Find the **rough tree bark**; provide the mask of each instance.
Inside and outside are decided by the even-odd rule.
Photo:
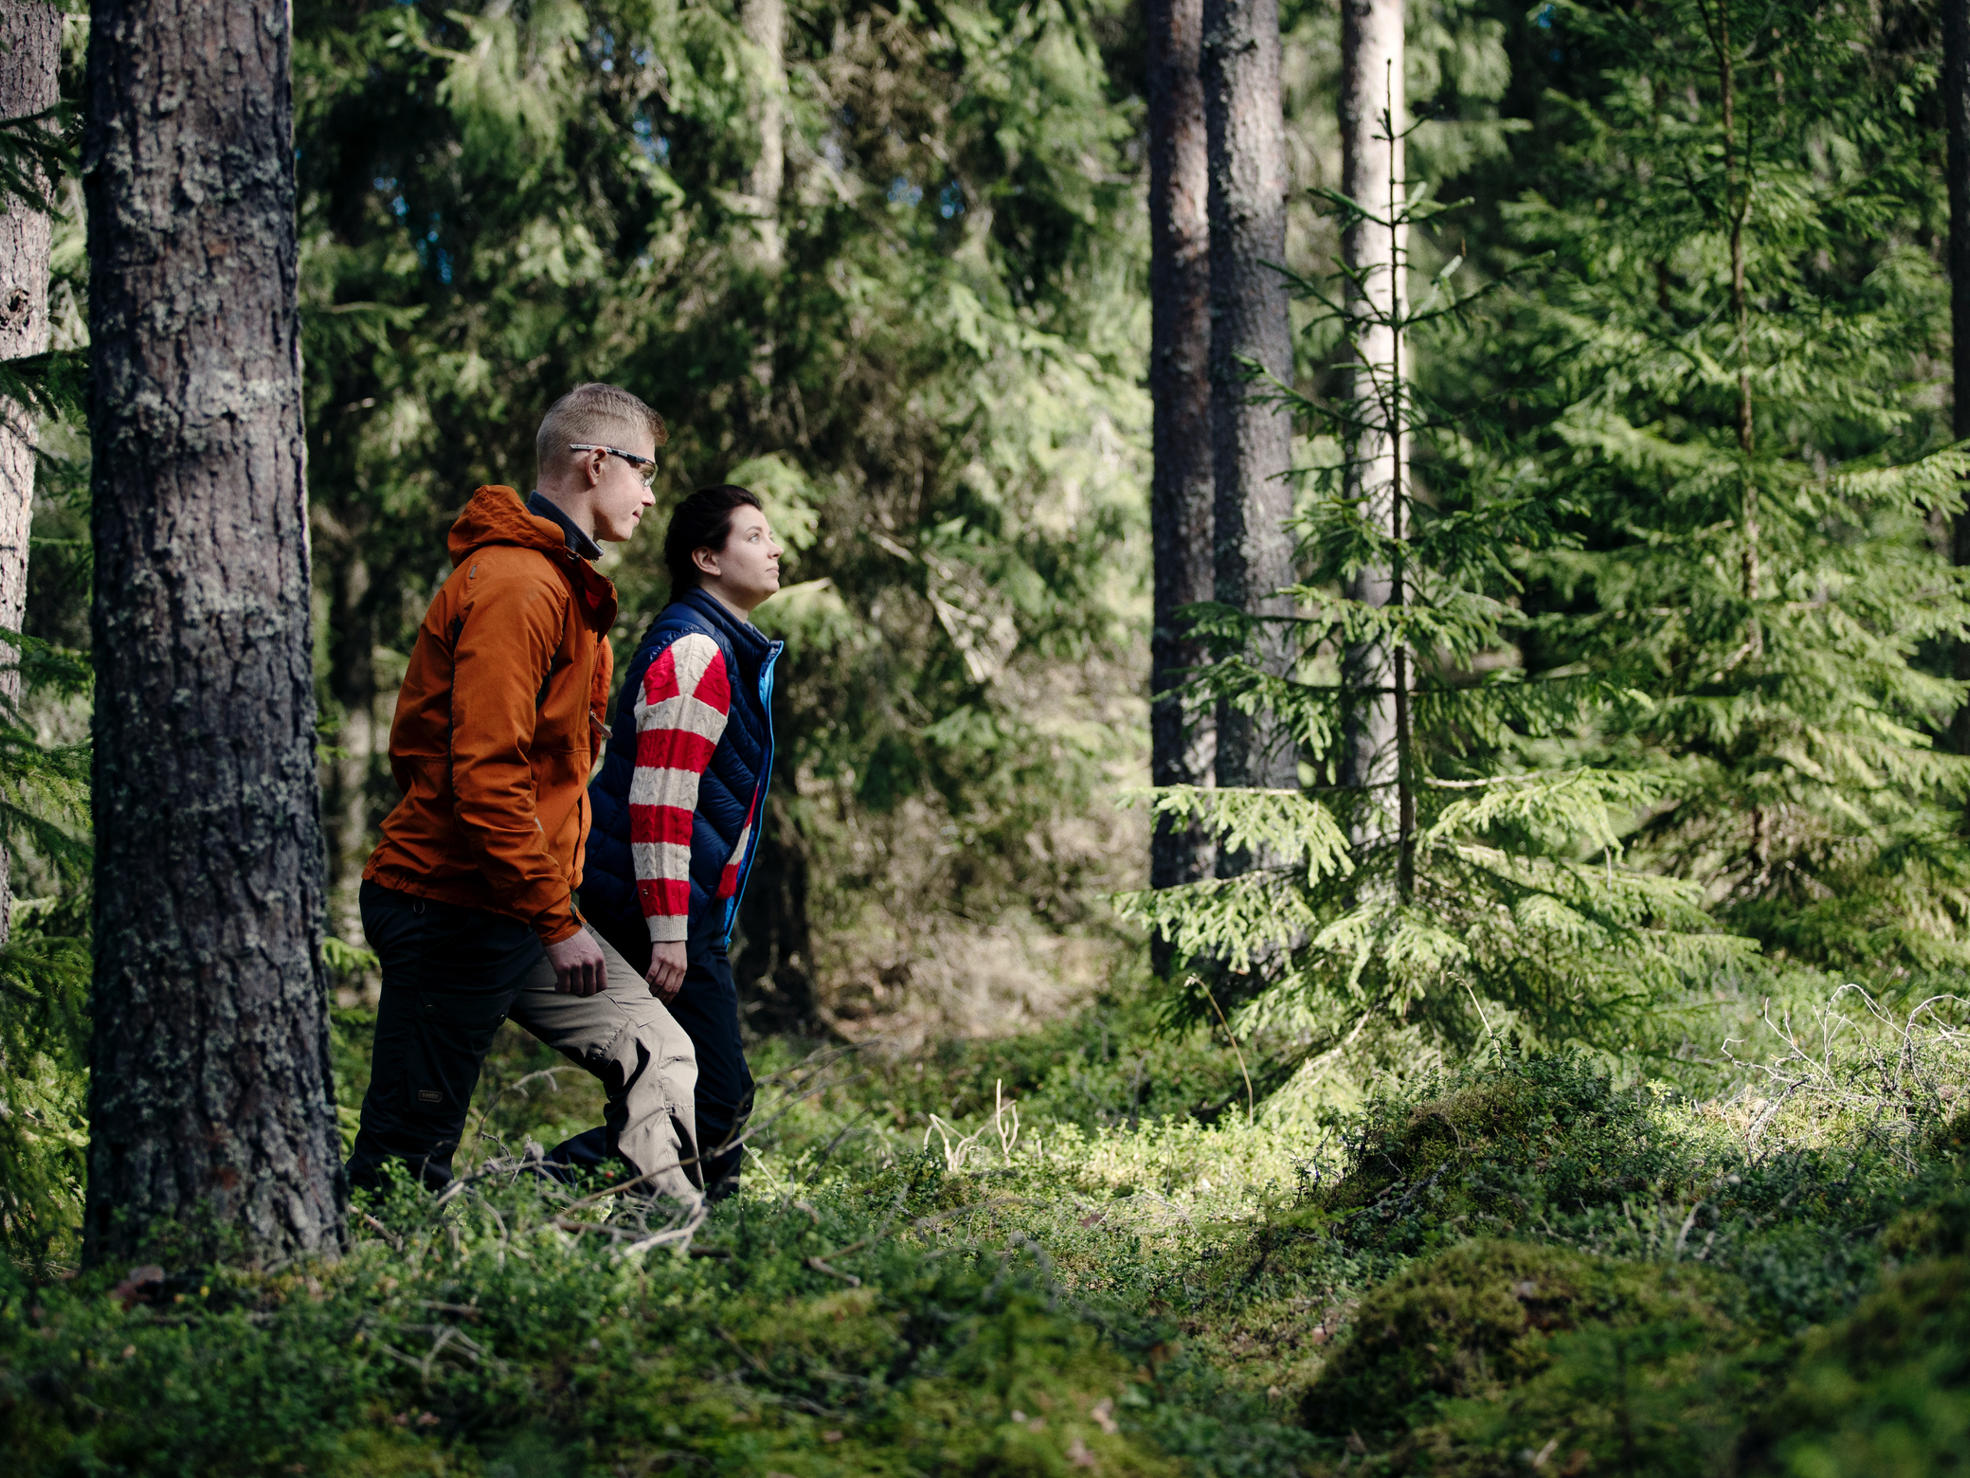
[[[1356,326],[1356,355],[1344,393],[1351,407],[1343,493],[1391,538],[1401,538],[1405,469],[1400,392],[1404,373],[1399,323],[1403,302],[1401,275],[1405,230],[1402,226],[1357,220],[1344,234],[1342,245],[1347,309]],[[1339,108],[1343,160],[1342,191],[1359,205],[1392,223],[1402,212],[1405,161],[1404,8],[1401,0],[1342,0],[1342,79]],[[1343,653],[1343,682],[1351,694],[1340,758],[1340,782],[1363,792],[1352,826],[1359,845],[1399,830],[1398,695],[1407,696],[1407,660],[1386,641],[1354,644]],[[1349,598],[1382,607],[1401,599],[1397,570],[1385,564],[1364,569],[1350,582]]]
[[[84,167],[91,269],[95,708],[96,952],[85,1255],[98,1264],[168,1242],[179,1254],[270,1261],[339,1247],[344,1194],[331,1093],[321,936],[324,866],[318,820],[297,308],[289,12],[250,0],[96,0],[92,10]]]
[[[1951,295],[1953,394],[1953,431],[1956,439],[1970,438],[1970,0],[1942,0],[1944,62],[1941,80],[1947,119],[1946,173],[1950,216],[1948,259]],[[1952,554],[1957,566],[1970,566],[1970,512],[1957,513],[1953,523]],[[1950,733],[1957,753],[1970,755],[1970,701],[1956,713]],[[1957,643],[1954,658],[1954,674],[1959,681],[1970,681],[1970,642]]]
[[[1154,576],[1151,690],[1152,783],[1157,786],[1208,785],[1213,773],[1215,734],[1210,715],[1187,710],[1177,693],[1181,671],[1201,666],[1207,655],[1202,643],[1185,635],[1176,613],[1184,606],[1213,599],[1215,576],[1210,357],[1211,331],[1208,148],[1200,60],[1204,0],[1147,0],[1152,327],[1149,377],[1153,407],[1152,515]],[[1196,824],[1161,823],[1151,837],[1151,885],[1160,889],[1209,876],[1214,852],[1209,834]]]
[[[50,219],[32,200],[9,199],[0,215],[0,359],[18,359],[45,352],[50,342],[49,295]],[[38,427],[32,407],[0,394],[0,629],[19,631],[24,617]],[[0,119],[22,119],[49,112],[57,103],[62,19],[56,4],[27,1],[0,6]],[[0,714],[14,712],[22,690],[14,647],[0,641]],[[4,846],[0,846],[0,945],[10,933],[10,861]]]
[[[1250,381],[1247,363],[1290,383],[1292,363],[1287,284],[1276,264],[1284,261],[1287,177],[1280,81],[1280,43],[1276,0],[1203,0],[1202,68],[1207,127],[1211,310],[1212,459],[1215,482],[1214,513],[1215,591],[1217,600],[1260,616],[1291,616],[1292,600],[1273,593],[1293,582],[1292,544],[1285,524],[1291,512],[1290,460],[1291,418],[1268,385]],[[1281,726],[1221,704],[1217,716],[1216,780],[1220,786],[1291,787],[1297,784],[1297,753]],[[1283,622],[1265,625],[1256,641],[1254,657],[1265,670],[1284,675],[1292,660],[1291,633]],[[1226,875],[1249,866],[1249,858],[1222,851],[1217,870]]]

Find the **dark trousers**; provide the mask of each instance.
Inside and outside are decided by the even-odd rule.
[[[744,1146],[732,1142],[741,1134],[753,1108],[754,1082],[745,1058],[740,1031],[736,987],[725,949],[704,949],[690,952],[684,983],[668,1010],[692,1041],[698,1067],[695,1098],[696,1126],[704,1158],[704,1183],[708,1197],[717,1201],[738,1189]],[[636,970],[647,974],[653,950],[644,923],[600,918],[594,920],[596,930]]]
[[[693,1069],[689,1039],[620,955],[601,941],[608,969],[607,989],[588,998],[561,994],[539,938],[525,923],[496,914],[419,898],[365,881],[359,895],[365,933],[381,962],[383,978],[372,1057],[372,1073],[349,1171],[352,1186],[377,1186],[385,1162],[397,1160],[433,1189],[447,1184],[481,1067],[500,1025],[507,1017],[600,1078],[607,1095],[604,1125],[548,1152],[548,1164],[577,1165],[624,1161],[656,1191],[689,1198],[698,1179],[691,1111]]]

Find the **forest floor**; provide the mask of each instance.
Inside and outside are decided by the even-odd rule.
[[[1103,999],[1041,1032],[902,1057],[867,1048],[761,1043],[756,1149],[745,1191],[692,1227],[494,1169],[440,1204],[414,1192],[363,1208],[342,1261],[259,1273],[197,1268],[0,1278],[0,1430],[11,1474],[787,1474],[1776,1474],[1881,1478],[1966,1472],[1970,1443],[1970,1042],[1948,1004],[1878,1006],[1853,990],[1768,1019],[1704,1096],[1610,1074],[1583,1057],[1491,1058],[1352,1106],[1281,1094],[1248,1114],[1243,1062],[1206,1036],[1159,1034],[1146,1006]],[[595,1106],[586,1080],[510,1040],[491,1064],[476,1154],[485,1162],[584,1123]],[[337,1022],[345,1095],[358,1094],[366,1020],[346,1011]]]

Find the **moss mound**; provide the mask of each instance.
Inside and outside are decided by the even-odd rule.
[[[1939,1478],[1970,1473],[1970,1258],[1956,1257],[1921,1262],[1892,1277],[1848,1319],[1811,1336],[1782,1395],[1754,1425],[1745,1442],[1744,1472],[1810,1478]]]
[[[1929,1258],[1970,1255],[1970,1185],[1952,1189],[1929,1204],[1914,1207],[1895,1218],[1882,1233],[1879,1246],[1885,1254],[1903,1262],[1913,1262]]]
[[[1461,1244],[1414,1266],[1370,1293],[1358,1309],[1352,1334],[1302,1401],[1302,1420],[1312,1429],[1332,1434],[1382,1434],[1425,1425],[1439,1404],[1451,1398],[1493,1399],[1537,1375],[1552,1362],[1555,1337],[1592,1325],[1623,1329],[1662,1324],[1708,1330],[1713,1340],[1728,1334],[1729,1322],[1717,1312],[1708,1279],[1687,1268],[1617,1262],[1563,1248],[1484,1239]]]
[[[1939,1158],[1954,1160],[1961,1163],[1970,1162],[1970,1107],[1967,1107],[1936,1126],[1930,1137],[1930,1150]]]
[[[1384,1103],[1373,1109],[1351,1153],[1348,1174],[1316,1199],[1335,1231],[1351,1245],[1406,1255],[1477,1233],[1510,1231],[1536,1206],[1569,1212],[1613,1202],[1661,1180],[1680,1160],[1651,1114],[1646,1090],[1619,1088],[1580,1058],[1563,1055],[1506,1063],[1468,1079],[1454,1091],[1416,1101]]]

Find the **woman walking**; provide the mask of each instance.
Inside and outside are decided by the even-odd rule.
[[[696,1115],[705,1191],[716,1200],[736,1190],[742,1153],[738,1138],[751,1108],[753,1085],[741,1044],[736,991],[728,956],[734,920],[759,836],[773,759],[771,708],[775,664],[784,647],[750,624],[753,611],[779,589],[779,548],[756,496],[742,487],[720,484],[693,492],[673,514],[664,543],[672,599],[642,638],[617,696],[603,765],[589,788],[593,817],[581,890],[582,911],[599,933],[639,970],[691,1038],[697,1054]]]

